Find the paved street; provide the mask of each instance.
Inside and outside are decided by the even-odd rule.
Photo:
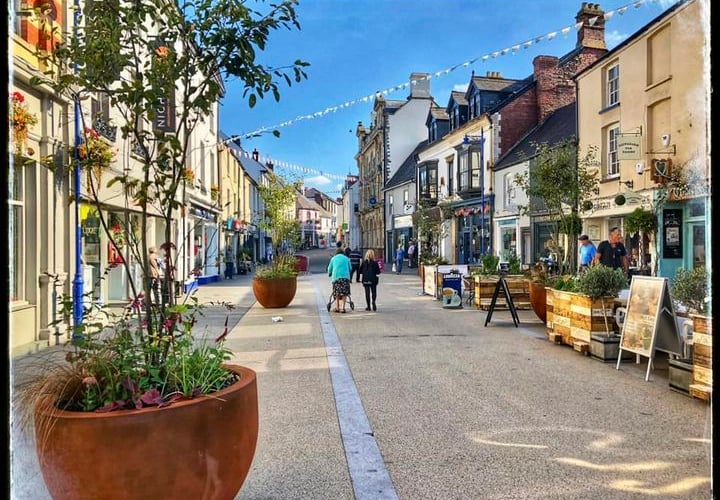
[[[515,329],[508,312],[495,311],[492,324],[484,328],[485,312],[474,309],[444,310],[438,301],[423,295],[416,269],[407,269],[402,275],[382,274],[376,312],[366,312],[361,285],[352,283],[356,310],[347,314],[328,313],[325,307],[331,286],[323,268],[332,251],[309,251],[312,274],[299,277],[297,296],[289,308],[267,310],[254,303],[249,275],[201,287],[198,296],[203,301],[231,301],[239,306],[230,312],[232,329],[226,345],[235,352],[233,361],[257,371],[260,402],[260,434],[254,463],[238,499],[553,499],[711,498],[711,406],[668,389],[667,361],[658,356],[649,382],[644,381],[646,364],[622,363],[621,370],[546,341],[543,326],[530,311],[519,311],[521,325]],[[49,499],[27,438],[13,426],[12,499]],[[221,332],[226,313],[217,308],[206,316],[208,326]],[[29,370],[34,357],[13,360],[14,374]]]

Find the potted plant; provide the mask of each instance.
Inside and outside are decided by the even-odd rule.
[[[619,350],[619,336],[615,335],[614,301],[621,290],[627,287],[627,278],[621,269],[615,269],[601,265],[593,265],[578,276],[576,289],[579,296],[573,299],[573,337],[588,344],[590,356],[603,361],[617,361]],[[622,353],[627,358],[631,353]]]
[[[626,233],[630,235],[638,234],[639,238],[638,259],[637,266],[639,271],[645,274],[649,274],[649,268],[645,261],[646,250],[645,245],[645,237],[647,236],[649,240],[649,245],[652,245],[657,228],[657,215],[652,211],[638,207],[625,217],[624,224]]]
[[[300,226],[295,214],[295,203],[300,185],[290,181],[269,169],[265,174],[265,184],[259,187],[260,197],[264,206],[265,219],[258,224],[272,236],[272,256],[268,263],[257,268],[253,281],[253,292],[258,302],[265,308],[283,308],[288,306],[294,298],[297,287],[297,267],[293,249],[298,247],[300,236]]]
[[[88,188],[74,194],[94,209],[109,247],[123,250],[124,257],[115,261],[125,275],[131,304],[115,313],[106,306],[85,307],[76,289],[71,300],[63,300],[62,317],[72,339],[65,358],[47,366],[43,374],[19,390],[19,408],[34,426],[40,468],[52,498],[233,498],[241,487],[254,456],[258,427],[256,375],[252,370],[232,364],[223,343],[228,328],[209,338],[196,338],[195,319],[203,306],[191,297],[178,301],[173,289],[180,245],[171,229],[180,222],[184,207],[182,187],[187,179],[197,125],[212,116],[223,93],[223,78],[242,81],[250,108],[267,92],[278,98],[278,81],[291,81],[283,69],[267,67],[254,59],[275,29],[298,27],[294,1],[288,0],[263,14],[235,2],[201,2],[188,11],[166,2],[88,2],[78,14],[82,22],[55,51],[43,56],[51,70],[33,78],[31,83],[53,89],[57,98],[73,103],[83,141],[75,146],[71,167],[84,171],[98,167],[92,159],[99,153],[84,121],[83,102],[98,95],[106,96],[125,142],[135,145],[104,186],[95,176],[88,176]],[[156,244],[162,251],[164,298],[155,300],[158,281],[148,250]],[[118,231],[110,220],[107,204],[119,196],[124,197]],[[302,60],[289,66],[296,82],[305,77]],[[162,227],[163,235],[154,235],[154,227]],[[171,112],[160,117],[159,106]],[[118,234],[125,235],[120,246]]]
[[[691,395],[709,402],[712,389],[712,315],[709,288],[709,276],[705,267],[696,267],[692,269],[679,268],[671,282],[671,296],[673,300],[685,309],[692,321],[692,383],[688,389]]]
[[[538,262],[529,269],[527,277],[529,301],[532,309],[538,317],[543,323],[547,323],[547,288],[551,286],[554,282],[554,278],[548,274],[547,265],[543,262]]]

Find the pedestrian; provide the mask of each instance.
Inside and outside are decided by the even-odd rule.
[[[225,275],[227,279],[232,279],[234,274],[234,258],[232,246],[229,243],[225,248],[225,263],[226,267],[225,271]]]
[[[149,248],[148,260],[150,271],[150,286],[154,300],[155,305],[161,304],[160,292],[160,288],[162,276],[160,260],[155,246]]]
[[[379,265],[375,260],[375,255],[373,249],[368,249],[362,262],[359,273],[362,275],[362,283],[365,291],[366,307],[365,311],[370,311],[371,305],[373,311],[377,311],[376,303],[377,293],[377,287],[379,280],[379,275],[381,272]]]
[[[583,234],[579,238],[580,245],[579,252],[579,262],[581,271],[585,270],[592,264],[594,259],[597,252],[595,246],[590,240],[588,235]]]
[[[350,280],[352,283],[354,273],[357,282],[360,283],[360,266],[362,258],[362,254],[357,247],[352,250],[348,256],[350,260],[351,265],[351,269]]]
[[[617,269],[622,269],[627,275],[629,264],[626,250],[622,242],[622,238],[619,227],[612,227],[610,231],[608,239],[603,241],[598,245],[594,261],[595,264],[600,264]]]
[[[328,265],[327,270],[332,282],[333,292],[335,299],[335,305],[334,312],[346,313],[346,299],[350,292],[350,280],[351,266],[350,261],[341,248],[337,248],[335,256],[330,261]],[[342,303],[342,309],[339,307]]]
[[[410,240],[408,250],[409,268],[413,268],[417,267],[417,253],[416,246],[414,240]]]
[[[395,265],[396,269],[395,270],[397,274],[400,274],[402,271],[403,262],[405,255],[403,244],[399,243],[395,253]]]

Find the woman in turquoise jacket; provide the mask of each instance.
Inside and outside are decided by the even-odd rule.
[[[331,278],[336,305],[334,311],[344,313],[346,312],[346,298],[350,293],[350,280],[351,266],[350,259],[346,256],[341,248],[337,248],[335,256],[329,262],[327,270],[328,274]],[[342,302],[342,309],[339,308]]]

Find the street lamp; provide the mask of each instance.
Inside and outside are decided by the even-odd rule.
[[[83,338],[80,330],[83,320],[83,306],[82,302],[84,289],[84,282],[82,270],[82,232],[80,216],[80,194],[81,186],[80,147],[82,142],[81,127],[81,109],[80,96],[76,93],[74,97],[74,121],[75,141],[74,196],[75,220],[75,273],[72,285],[73,313],[73,331],[72,340],[77,341]],[[79,0],[74,0],[73,28],[77,29],[79,25],[80,8]],[[77,74],[77,62],[74,70]]]

